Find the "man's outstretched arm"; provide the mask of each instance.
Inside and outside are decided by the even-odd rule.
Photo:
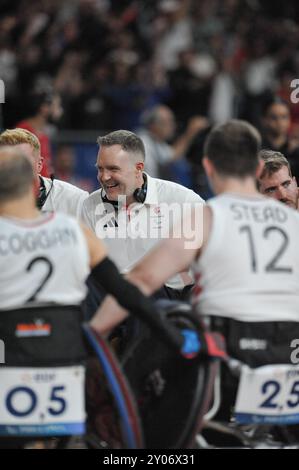
[[[178,228],[175,229],[172,238],[163,241],[143,258],[125,277],[132,283],[138,287],[145,295],[149,296],[162,286],[172,276],[179,272],[186,270],[197,256],[200,248],[207,237],[209,230],[211,217],[209,208],[204,207],[204,223],[203,218],[202,208],[198,208],[199,213],[195,214],[195,210],[191,215],[191,221],[186,219],[181,223],[185,226],[190,223],[197,228],[195,235],[194,240],[190,241],[191,228],[183,233],[181,237],[176,237]],[[127,317],[128,312],[120,306],[114,298],[108,296],[100,307],[91,321],[91,324],[95,330],[102,334],[108,334],[113,328]],[[200,219],[200,231],[203,226],[202,233],[199,233],[198,224]]]

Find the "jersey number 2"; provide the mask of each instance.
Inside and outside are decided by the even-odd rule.
[[[53,272],[53,266],[49,259],[45,257],[37,257],[33,259],[32,259],[28,266],[27,265],[26,272],[31,271],[36,263],[43,263],[47,266],[47,271],[44,277],[41,281],[41,282],[37,288],[28,300],[27,302],[31,302],[36,300],[36,297],[38,293],[39,293],[51,276]]]

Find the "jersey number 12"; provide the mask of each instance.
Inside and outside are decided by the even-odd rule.
[[[263,232],[263,237],[268,240],[275,232],[280,237],[281,243],[277,251],[269,261],[264,268],[266,272],[277,272],[292,273],[293,270],[292,267],[283,266],[279,265],[279,261],[287,249],[289,244],[289,240],[288,236],[284,230],[279,227],[273,226],[268,226]],[[241,233],[246,233],[248,238],[249,246],[251,261],[251,267],[254,273],[258,271],[258,265],[254,238],[251,227],[248,224],[239,228]]]

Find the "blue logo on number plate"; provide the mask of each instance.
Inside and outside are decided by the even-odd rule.
[[[280,415],[273,416],[261,415],[245,413],[236,413],[234,416],[237,422],[241,424],[265,424],[280,425],[284,425],[299,424],[299,413],[287,415],[280,416]]]
[[[41,436],[51,436],[74,435],[83,435],[85,432],[85,423],[68,423],[62,424],[54,425],[56,424],[46,425],[28,425],[12,426],[0,425],[0,436],[20,436],[24,437]]]

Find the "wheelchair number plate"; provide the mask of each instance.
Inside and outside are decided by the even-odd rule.
[[[85,381],[85,368],[81,366],[72,366],[70,367],[44,368],[14,368],[6,367],[0,368],[0,436],[51,436],[85,434],[85,395],[84,391]]]
[[[294,424],[299,423],[299,366],[281,365],[271,365],[253,369],[243,366],[238,391],[235,409],[235,418],[237,422],[244,424],[262,423],[269,424]]]

